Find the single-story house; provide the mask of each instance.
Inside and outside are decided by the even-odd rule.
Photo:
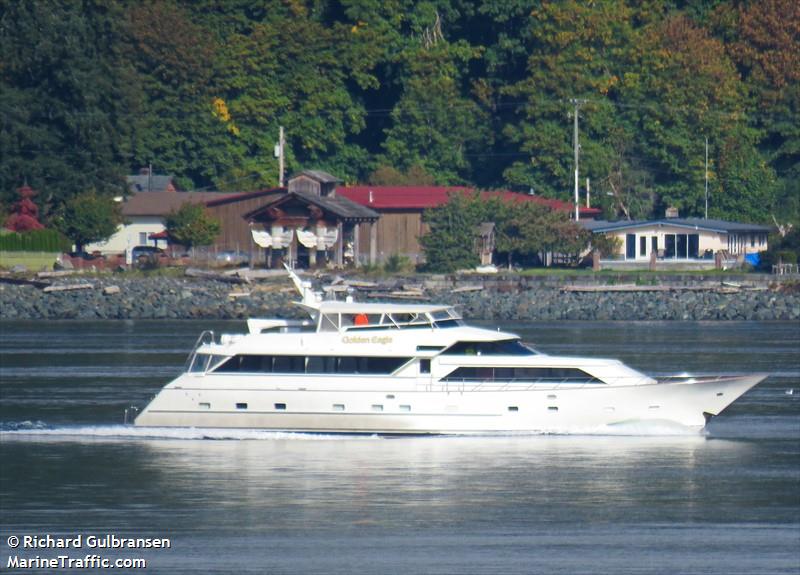
[[[594,220],[581,223],[594,234],[603,234],[620,239],[619,253],[613,255],[612,259],[633,262],[648,263],[653,257],[657,261],[673,262],[710,261],[712,265],[718,255],[726,260],[766,250],[770,228],[762,225],[741,223],[710,219],[676,217],[644,221],[621,221],[613,222]]]
[[[185,203],[204,203],[232,195],[216,192],[137,192],[122,200],[122,206],[121,210],[125,221],[114,235],[105,242],[99,242],[87,245],[85,249],[90,252],[98,251],[105,255],[125,253],[134,247],[147,245],[154,246],[158,245],[159,237],[165,230],[165,219],[167,215],[176,210]]]

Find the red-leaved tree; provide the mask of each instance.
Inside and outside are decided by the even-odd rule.
[[[16,232],[23,232],[45,228],[38,220],[39,208],[31,198],[37,194],[33,189],[26,185],[17,190],[20,200],[13,204],[12,209],[12,214],[6,219],[5,226],[6,228]]]

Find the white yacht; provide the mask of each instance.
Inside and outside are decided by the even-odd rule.
[[[226,428],[253,428],[266,430],[327,433],[414,434],[561,433],[601,432],[608,426],[666,422],[698,430],[748,390],[764,379],[766,375],[695,377],[686,375],[655,379],[611,359],[552,356],[536,352],[511,333],[467,326],[453,307],[444,305],[390,304],[325,301],[290,270],[291,277],[304,297],[298,304],[310,314],[309,320],[249,319],[249,333],[214,337],[213,332],[203,332],[188,360],[185,372],[164,387],[136,418],[136,426]]]

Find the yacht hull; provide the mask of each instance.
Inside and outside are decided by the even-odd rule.
[[[135,426],[164,427],[235,428],[314,433],[425,434],[556,433],[596,433],[608,427],[636,423],[666,423],[700,431],[711,416],[717,415],[740,396],[765,378],[766,374],[682,379],[635,385],[529,385],[524,389],[507,386],[497,389],[465,384],[432,385],[415,381],[401,382],[383,379],[351,385],[341,380],[338,385],[313,386],[315,381],[276,381],[257,378],[195,377],[185,374],[166,386],[135,420]]]

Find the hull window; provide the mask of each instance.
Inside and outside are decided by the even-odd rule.
[[[277,410],[286,410],[286,404],[284,403],[275,403],[274,405],[274,409]]]
[[[244,410],[248,409],[248,404],[246,403],[236,403],[236,409],[239,410]]]

